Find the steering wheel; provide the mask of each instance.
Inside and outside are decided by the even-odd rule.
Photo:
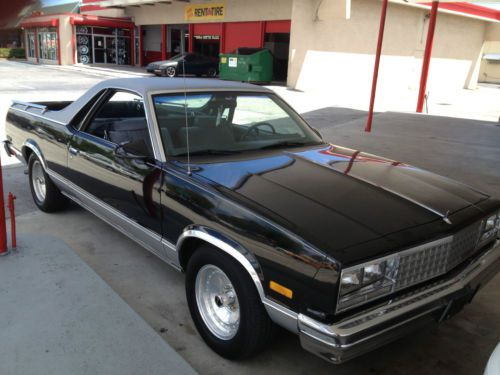
[[[250,126],[240,139],[243,140],[247,138],[251,132],[255,132],[258,136],[259,134],[259,129],[257,129],[261,126],[266,126],[270,128],[272,132],[272,134],[276,134],[276,130],[275,130],[274,126],[269,123],[265,122],[260,122]]]

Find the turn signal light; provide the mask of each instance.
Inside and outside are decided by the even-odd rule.
[[[270,289],[290,299],[294,298],[293,297],[293,292],[292,290],[281,285],[273,281],[270,281]]]

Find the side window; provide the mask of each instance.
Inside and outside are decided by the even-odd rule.
[[[145,152],[150,156],[152,155],[152,150],[149,131],[145,114],[144,103],[142,97],[133,93],[122,91],[117,91],[106,101],[100,106],[94,115],[88,122],[83,131],[94,136],[107,140],[117,145],[128,145],[127,147],[138,151]]]

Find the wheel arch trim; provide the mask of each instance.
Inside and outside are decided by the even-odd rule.
[[[263,302],[266,298],[262,284],[263,278],[262,271],[259,264],[253,255],[246,249],[238,243],[225,235],[217,231],[207,227],[199,225],[189,225],[184,230],[178,240],[176,245],[179,264],[181,264],[181,258],[183,250],[183,245],[186,240],[190,238],[196,238],[212,245],[234,258],[249,274],[256,287],[260,297]]]
[[[47,171],[47,165],[42,153],[36,142],[31,139],[27,139],[24,143],[22,147],[22,154],[27,164],[29,161],[27,157],[26,150],[26,149],[30,149],[37,156],[41,163],[45,171]]]

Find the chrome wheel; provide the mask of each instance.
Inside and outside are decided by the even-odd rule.
[[[213,335],[222,340],[230,340],[235,336],[238,330],[240,321],[240,309],[237,295],[231,282],[225,273],[219,268],[213,265],[209,264],[202,267],[197,273],[195,285],[195,293],[197,306],[204,323]]]
[[[45,201],[46,193],[46,184],[44,172],[41,163],[37,160],[35,160],[32,165],[32,169],[31,176],[33,189],[35,193],[37,200],[42,203]]]
[[[173,67],[167,67],[166,70],[166,75],[169,77],[175,77],[176,73],[176,69]]]

